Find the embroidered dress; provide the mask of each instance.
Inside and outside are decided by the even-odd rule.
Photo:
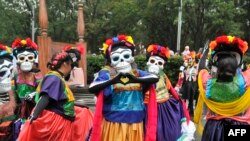
[[[171,92],[170,89],[172,86],[169,80],[166,75],[162,72],[160,72],[160,78],[158,82],[156,84],[156,94],[158,115],[157,116],[157,141],[176,141],[180,136],[181,138],[181,120],[184,116],[182,103],[180,99],[177,99],[171,96],[170,97]],[[145,100],[144,101],[147,106],[148,102],[149,93],[147,92],[145,96]],[[147,121],[147,115],[145,120]]]
[[[204,101],[207,107],[208,107],[208,111],[206,117],[207,121],[203,132],[202,139],[204,141],[219,141],[224,140],[223,132],[224,130],[224,125],[250,125],[250,95],[249,82],[248,84],[250,71],[249,69],[243,73],[238,70],[232,82],[223,83],[217,82],[215,78],[212,78],[206,70],[202,70],[199,74],[199,80],[200,95],[194,120],[200,124],[199,121],[201,117],[201,113],[203,106]],[[202,128],[200,125],[198,131],[201,132]]]
[[[145,116],[144,109],[145,111],[143,100],[143,96],[142,85],[138,83],[130,83],[125,85],[119,83],[106,87],[103,91],[104,96],[103,105],[103,111],[102,111],[104,118],[102,123],[101,140],[104,141],[118,141],[116,140],[123,141],[143,141],[144,138],[143,133],[143,120]],[[98,83],[103,81],[107,81],[115,76],[115,72],[112,71],[110,67],[107,66],[99,72],[93,83]],[[132,70],[132,74],[137,77],[141,77],[149,75],[149,73],[136,69],[138,70]]]
[[[26,101],[24,100],[25,96],[26,96],[31,93],[36,91],[36,89],[38,85],[42,78],[42,75],[39,73],[31,73],[29,77],[29,80],[25,80],[24,75],[25,74],[19,73],[17,74],[16,74],[13,80],[14,81],[13,84],[12,89],[15,93],[15,95],[18,105],[19,103],[18,111],[18,115],[20,118],[27,119],[30,115],[31,111],[35,105],[35,102],[33,101]]]
[[[13,138],[13,132],[11,130],[13,123],[16,118],[15,114],[14,116],[15,105],[15,101],[14,96],[12,91],[8,91],[10,92],[4,94],[0,94],[0,139],[1,141],[5,141],[12,140]]]
[[[54,71],[50,71],[45,77],[37,89],[39,94],[35,97],[38,101],[40,93],[47,94],[50,99],[48,106],[42,111],[37,119],[36,119],[31,125],[29,121],[25,123],[23,129],[22,129],[18,139],[20,141],[37,141],[41,140],[70,141],[85,140],[87,136],[92,125],[93,114],[89,109],[85,108],[81,108],[74,105],[74,98],[73,94],[59,73]]]

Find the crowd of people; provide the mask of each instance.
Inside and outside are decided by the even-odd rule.
[[[76,106],[74,96],[67,83],[73,68],[77,67],[81,59],[82,47],[65,46],[62,51],[55,53],[51,58],[47,65],[49,72],[44,75],[40,73],[38,65],[38,45],[29,38],[25,39],[16,38],[10,47],[0,44],[0,140],[9,141],[38,141],[42,140],[69,141],[81,140],[92,141],[186,141],[195,140],[194,136],[195,132],[202,133],[202,141],[219,141],[224,140],[224,125],[250,125],[250,93],[248,89],[250,84],[250,69],[242,69],[243,57],[248,48],[248,43],[237,37],[224,35],[218,37],[200,52],[191,51],[188,45],[182,53],[183,64],[180,68],[179,78],[177,83],[174,87],[164,70],[167,60],[174,54],[168,47],[157,44],[149,44],[146,50],[146,69],[138,68],[135,62],[135,44],[132,37],[127,35],[117,35],[104,41],[102,50],[105,60],[105,65],[96,75],[89,87],[89,91],[97,97],[95,113],[86,107]],[[201,122],[205,115],[206,124],[204,128]],[[13,67],[14,57],[17,64]]]

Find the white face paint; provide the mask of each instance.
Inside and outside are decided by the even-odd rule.
[[[115,68],[117,72],[119,72],[126,73],[131,71],[132,70],[132,66],[131,65],[134,61],[134,57],[132,55],[132,51],[129,49],[120,48],[116,50],[111,52],[111,57],[110,55],[111,62],[111,66]]]
[[[17,55],[17,63],[20,64],[20,69],[25,72],[27,72],[31,70],[34,62],[35,62],[36,58],[35,59],[35,54],[33,52],[25,51]]]
[[[164,69],[164,65],[165,63],[164,59],[160,58],[162,57],[155,56],[151,56],[148,61],[147,63],[148,69],[148,71],[152,73],[157,74],[161,71],[159,70],[163,70]]]
[[[0,93],[5,93],[9,91],[10,89],[11,91],[11,80],[13,76],[13,66],[12,62],[6,59],[2,60],[0,60]]]

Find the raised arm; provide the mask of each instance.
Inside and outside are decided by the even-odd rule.
[[[207,43],[204,49],[203,54],[198,64],[198,72],[203,69],[206,69],[206,61],[208,54],[209,50],[208,43]]]
[[[119,82],[122,75],[120,72],[118,75],[116,75],[113,79],[109,79],[111,78],[107,75],[109,74],[104,72],[99,72],[95,79],[94,80],[90,85],[89,88],[89,92],[93,93],[97,93],[102,90],[111,85]]]

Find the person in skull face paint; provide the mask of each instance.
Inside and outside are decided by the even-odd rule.
[[[18,105],[20,105],[18,109],[18,116],[23,119],[27,119],[30,115],[31,111],[33,108],[35,104],[33,98],[35,94],[35,91],[38,85],[42,78],[42,76],[40,72],[33,72],[33,68],[35,61],[38,57],[37,50],[38,48],[36,44],[29,38],[22,40],[20,38],[16,38],[12,44],[13,51],[13,55],[14,55],[17,61],[17,73],[14,74],[14,79],[13,77],[14,83],[13,88],[12,88],[15,93],[16,100]]]
[[[63,51],[53,55],[51,60],[48,64],[49,71],[39,85],[37,89],[37,93],[36,98],[37,103],[28,121],[24,125],[22,129],[18,138],[19,141],[30,141],[37,140],[35,141],[49,140],[62,141],[60,140],[75,141],[81,141],[86,139],[92,126],[93,115],[91,111],[87,107],[82,107],[74,106],[75,99],[73,94],[69,87],[66,83],[64,78],[72,71],[73,61],[74,61],[72,57],[68,52]]]
[[[13,76],[13,69],[12,58],[13,60],[12,52],[11,48],[8,47],[4,45],[0,44],[0,139],[1,141],[3,140],[7,141],[8,140],[12,140],[13,135],[12,132],[12,125],[15,119],[15,115],[14,113],[15,107],[16,105],[13,91],[11,89],[11,80]]]
[[[103,69],[99,71],[97,75],[89,87],[89,91],[97,95],[97,100],[96,111],[94,119],[94,124],[92,132],[90,138],[91,141],[128,141],[144,141],[143,124],[144,115],[143,92],[144,90],[148,89],[149,85],[154,83],[158,81],[158,77],[145,71],[140,70],[135,67],[134,58],[134,44],[133,40],[131,36],[121,35],[117,36],[106,40],[106,41],[103,45],[103,49],[107,64]],[[146,136],[147,141],[150,137],[155,138],[156,130],[152,127],[150,131]],[[156,108],[156,103],[155,99],[151,99],[150,104],[154,104],[151,112],[151,114],[157,112],[153,108],[157,109]],[[152,96],[155,90],[151,87]]]
[[[181,85],[180,92],[182,94],[182,98],[188,103],[188,107],[189,113],[192,117],[194,114],[194,105],[193,105],[195,97],[197,96],[197,78],[198,70],[197,65],[195,61],[196,54],[194,51],[190,52],[191,53],[184,56],[183,55],[184,63],[184,67],[185,67],[182,72],[183,73],[182,78],[180,77],[179,79],[183,79],[182,84],[178,84],[180,87]]]
[[[212,50],[211,55],[212,67],[214,67],[213,72],[215,73],[213,77],[205,68],[205,62],[208,51],[208,47],[206,50],[200,61],[199,65],[199,69],[198,84],[200,93],[197,106],[194,115],[194,122],[195,122],[201,125],[201,121],[203,105],[206,105],[208,111],[206,115],[206,122],[205,127],[203,133],[201,128],[198,128],[199,133],[202,133],[202,141],[220,141],[224,140],[224,131],[225,125],[250,125],[250,94],[249,90],[250,70],[249,68],[243,72],[241,69],[241,65],[244,53],[248,50],[248,46],[247,42],[237,37],[231,36],[227,36],[223,35],[218,37],[214,40],[210,42],[209,47]]]
[[[161,78],[159,80],[156,84],[156,94],[158,115],[157,116],[157,141],[175,141],[179,139],[184,140],[190,140],[194,139],[195,125],[190,121],[189,114],[186,108],[185,102],[181,100],[164,71],[163,70],[166,62],[170,56],[169,48],[161,46],[157,44],[151,44],[147,49],[147,65],[148,71],[157,75]],[[148,104],[149,93],[146,93],[144,103]],[[147,115],[146,118],[147,120]]]

